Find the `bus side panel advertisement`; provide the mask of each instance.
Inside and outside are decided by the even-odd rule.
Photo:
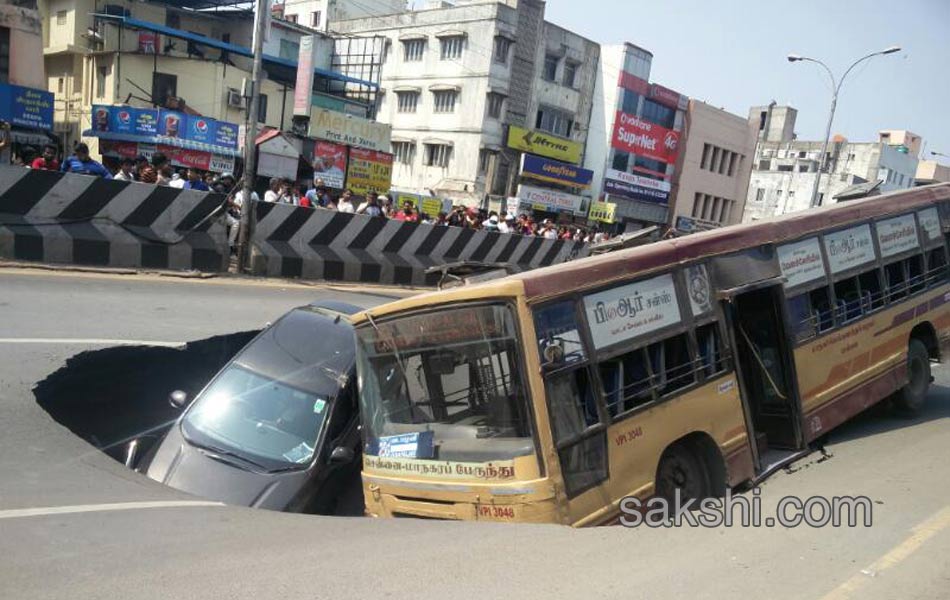
[[[658,277],[592,294],[584,297],[584,305],[594,345],[598,350],[680,322],[681,317],[672,274],[667,274]]]
[[[787,280],[785,284],[785,288],[793,288],[799,285],[824,277],[826,274],[819,244],[818,238],[811,238],[783,246],[778,247],[778,256],[783,275]]]
[[[941,231],[941,225],[938,211],[936,207],[932,207],[918,212],[918,217],[920,224],[920,228],[928,244],[934,244],[942,240]]]
[[[911,214],[876,222],[877,234],[882,256],[885,258],[919,247],[919,243],[914,215]]]
[[[314,146],[312,166],[314,170],[313,180],[322,179],[325,185],[332,188],[342,189],[347,168],[347,148],[343,146],[327,142],[317,141]]]
[[[376,151],[359,148],[351,148],[350,152],[346,186],[356,194],[364,195],[372,191],[384,193],[390,189],[393,159],[393,155]]]
[[[876,258],[870,226],[867,224],[825,235],[824,240],[825,249],[832,273],[836,274],[874,261]]]

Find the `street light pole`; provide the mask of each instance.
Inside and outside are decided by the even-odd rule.
[[[840,80],[836,80],[834,73],[825,63],[819,60],[794,54],[787,55],[787,61],[792,62],[806,61],[818,64],[825,69],[831,79],[833,90],[831,105],[821,152],[818,172],[816,176],[811,199],[811,208],[819,205],[818,199],[821,176],[827,166],[827,149],[829,142],[839,94],[842,86],[849,73],[859,64],[875,56],[895,53],[902,49],[898,46],[893,46],[883,50],[869,54],[852,63],[844,73]]]
[[[253,60],[250,101],[248,107],[248,115],[244,149],[243,190],[243,204],[241,211],[237,263],[238,272],[242,274],[247,266],[249,251],[248,245],[249,241],[250,214],[254,207],[251,201],[256,174],[256,143],[260,96],[260,81],[262,77],[262,63],[263,45],[268,19],[267,13],[270,3],[266,0],[256,0],[253,42]]]

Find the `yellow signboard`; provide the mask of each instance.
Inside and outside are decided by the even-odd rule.
[[[529,153],[538,155],[573,164],[580,164],[582,151],[582,143],[572,141],[549,134],[513,126],[509,126],[507,143],[508,147]]]
[[[372,190],[378,193],[386,193],[390,187],[393,156],[389,154],[358,148],[351,148],[347,173],[346,186],[358,195],[365,195]]]
[[[598,201],[593,201],[588,215],[588,220],[595,221],[599,221],[605,223],[614,223],[615,217],[616,204],[614,203]]]
[[[442,212],[449,212],[451,209],[451,202],[438,197],[424,196],[416,194],[398,192],[394,194],[395,207],[401,209],[407,201],[409,202],[415,210],[430,217],[435,218]]]

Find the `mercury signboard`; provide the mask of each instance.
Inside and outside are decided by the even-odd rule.
[[[314,108],[311,114],[310,133],[312,137],[358,148],[387,152],[391,149],[391,125],[381,123],[326,109]]]

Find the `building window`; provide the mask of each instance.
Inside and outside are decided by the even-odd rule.
[[[727,173],[729,177],[734,177],[735,175],[737,163],[739,162],[739,155],[733,151],[730,155],[730,159],[728,167]]]
[[[756,196],[755,201],[758,202],[762,202],[764,199],[766,190],[763,188],[758,188],[756,191]]]
[[[415,142],[392,142],[392,150],[394,155],[394,159],[397,163],[405,165],[411,165],[413,161],[415,153]]]
[[[660,179],[666,175],[667,168],[667,164],[661,161],[655,160],[640,156],[636,156],[634,162],[634,166],[641,171],[645,170],[658,176],[652,178]]]
[[[802,173],[806,173],[810,172],[810,166],[807,164],[803,164],[799,165],[799,172]]]
[[[56,24],[59,26],[65,26],[67,23],[67,10],[61,10],[56,12]]]
[[[452,36],[441,38],[441,60],[456,60],[461,58],[464,44],[464,36]]]
[[[9,83],[10,59],[11,54],[10,45],[10,29],[6,27],[0,27],[0,83]]]
[[[694,195],[694,203],[691,212],[691,217],[695,218],[699,217],[700,204],[702,200],[702,194],[697,191]]]
[[[288,21],[287,22],[296,24],[298,21],[298,15],[294,14],[292,15],[285,15],[284,20]]]
[[[107,66],[98,66],[96,73],[96,98],[104,98],[106,94],[106,80],[111,69]]]
[[[500,119],[502,115],[505,97],[504,95],[494,92],[489,92],[487,96],[487,113],[489,117],[496,119]]]
[[[577,62],[566,61],[562,81],[564,86],[572,89],[575,88],[577,71],[579,66]]]
[[[422,60],[425,48],[425,40],[423,39],[404,40],[404,62],[417,62]]]
[[[629,160],[630,156],[628,153],[617,151],[615,151],[612,161],[612,169],[623,172],[627,172],[629,167]]]
[[[432,166],[444,168],[448,167],[452,152],[452,147],[444,144],[425,144],[425,149],[424,164],[427,166]]]
[[[441,90],[433,92],[434,102],[434,113],[453,113],[455,110],[456,101],[458,96],[458,92],[454,90]]]
[[[573,116],[562,111],[548,107],[543,107],[538,110],[535,128],[541,130],[563,137],[570,137],[574,126]]]
[[[507,64],[511,45],[512,43],[510,39],[502,36],[495,36],[494,53],[494,61],[499,64]]]
[[[778,165],[777,171],[781,172],[793,172],[793,165]]]
[[[552,82],[556,81],[556,77],[559,60],[558,56],[548,54],[545,55],[542,78],[547,81]]]
[[[488,173],[492,158],[496,153],[490,150],[486,149],[481,149],[479,153],[479,162],[478,171],[479,175],[487,175]]]
[[[729,151],[724,149],[722,152],[720,162],[717,170],[718,174],[725,174],[728,162],[731,159],[729,158],[733,153]]]
[[[643,114],[643,118],[653,123],[669,129],[673,128],[675,121],[675,110],[646,98],[644,103]]]
[[[641,96],[634,92],[627,90],[622,90],[622,97],[621,108],[622,112],[632,115],[636,115],[638,111]]]
[[[704,143],[701,157],[700,168],[704,170],[707,169],[707,163],[712,146],[708,143]]]
[[[57,80],[57,93],[64,93],[65,89],[65,78],[60,76]]]
[[[265,94],[259,94],[258,118],[258,122],[262,123],[266,123],[267,119],[268,100],[268,96]]]
[[[397,100],[397,112],[402,113],[417,113],[417,106],[420,93],[416,91],[403,91],[401,92],[396,92]]]
[[[285,39],[280,39],[279,53],[279,57],[287,60],[296,61],[299,56],[299,43]]]
[[[311,27],[315,28],[319,28],[321,26],[322,18],[322,11],[313,11],[311,14]]]

